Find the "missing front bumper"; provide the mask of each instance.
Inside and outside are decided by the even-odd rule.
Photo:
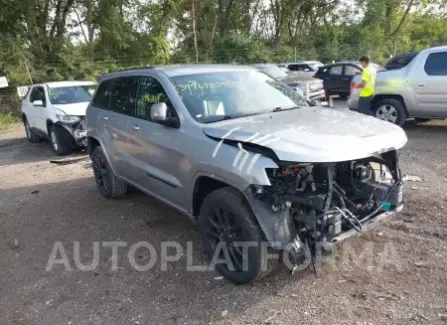
[[[351,229],[338,235],[334,237],[329,241],[321,243],[322,247],[325,251],[331,251],[338,245],[351,238],[361,236],[376,228],[385,222],[391,219],[396,213],[401,212],[403,208],[403,204],[392,211],[388,211],[378,215],[375,217],[361,224],[363,229],[361,233],[354,229]]]

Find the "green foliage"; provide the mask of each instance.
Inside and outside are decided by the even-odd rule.
[[[11,112],[9,112],[5,114],[0,114],[0,130],[6,130],[20,123],[20,119],[14,114]]]
[[[383,63],[392,55],[447,43],[447,14],[445,10],[445,0],[351,0],[274,0],[270,1],[248,0],[36,0],[24,0],[20,1],[0,0],[0,71],[5,72],[11,85],[26,85],[32,83],[57,80],[96,79],[105,73],[127,67],[187,63],[195,63],[197,55],[199,63],[238,63],[279,62],[306,59],[316,59],[325,62],[336,60],[356,59],[363,54],[370,55],[375,61]]]

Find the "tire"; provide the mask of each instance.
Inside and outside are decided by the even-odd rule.
[[[384,99],[379,101],[374,105],[373,112],[375,117],[398,125],[403,126],[407,117],[407,113],[404,105],[402,101],[398,99],[388,98],[390,99]]]
[[[32,131],[30,127],[26,117],[23,117],[23,121],[27,138],[30,143],[36,143],[40,141],[41,140],[40,136],[39,136]]]
[[[117,198],[124,196],[127,192],[127,183],[115,176],[111,167],[101,147],[97,146],[94,150],[92,154],[92,160],[95,180],[99,190],[101,194],[105,197],[110,199]]]
[[[62,127],[58,125],[54,125],[49,128],[50,130],[49,134],[50,138],[50,142],[56,155],[61,156],[68,154],[72,150],[74,146],[74,141],[72,137],[69,132]]]
[[[219,263],[215,265],[216,270],[220,273],[229,281],[237,285],[250,283],[260,279],[266,276],[272,272],[278,264],[279,252],[270,247],[266,242],[264,234],[252,212],[241,193],[230,187],[224,187],[211,193],[205,198],[200,211],[199,224],[202,246],[207,256],[212,260],[217,257],[222,258],[228,257],[232,263]],[[255,247],[248,247],[245,251],[242,246],[232,245],[235,242],[243,243],[250,242],[256,243]],[[214,255],[218,252],[224,253],[224,256]],[[243,255],[244,251],[248,254]]]
[[[340,99],[347,99],[348,98],[350,94],[348,93],[341,93],[339,94],[338,94]]]

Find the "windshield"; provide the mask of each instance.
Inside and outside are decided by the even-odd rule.
[[[197,121],[203,123],[208,123],[228,118],[233,118],[270,112],[276,109],[288,109],[301,106],[308,106],[307,101],[294,90],[281,82],[275,80],[263,73],[254,70],[252,71],[230,71],[200,74],[176,76],[171,79],[179,95],[192,117]]]
[[[266,73],[273,78],[281,78],[288,77],[288,74],[276,66],[263,66],[258,68],[260,69],[260,70]]]
[[[88,85],[86,86],[75,86],[63,87],[49,88],[49,98],[51,103],[57,105],[66,104],[70,104],[84,102],[89,102],[91,97],[93,94],[96,87],[95,85]]]

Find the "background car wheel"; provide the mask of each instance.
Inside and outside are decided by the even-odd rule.
[[[42,139],[32,131],[26,118],[24,117],[23,121],[27,138],[30,143],[36,143],[40,141]]]
[[[55,125],[50,127],[50,142],[56,155],[60,156],[68,154],[74,146],[74,142],[72,136],[64,129],[61,126]]]
[[[127,183],[124,181],[116,177],[112,170],[102,149],[99,145],[93,152],[92,156],[92,160],[95,180],[99,189],[101,194],[105,197],[110,199],[115,198],[121,197],[125,195],[127,191]]]
[[[402,126],[407,118],[407,114],[403,103],[399,100],[390,98],[391,99],[385,99],[381,100],[375,105],[374,110],[374,114],[377,118]]]
[[[256,219],[244,198],[238,191],[230,187],[225,187],[210,193],[203,202],[200,213],[199,223],[202,245],[209,259],[231,260],[228,264],[220,263],[214,266],[226,279],[235,284],[246,284],[262,278],[272,272],[278,263],[279,253],[268,246],[263,233]],[[249,243],[256,243],[255,247],[248,246],[244,249],[236,243]]]

